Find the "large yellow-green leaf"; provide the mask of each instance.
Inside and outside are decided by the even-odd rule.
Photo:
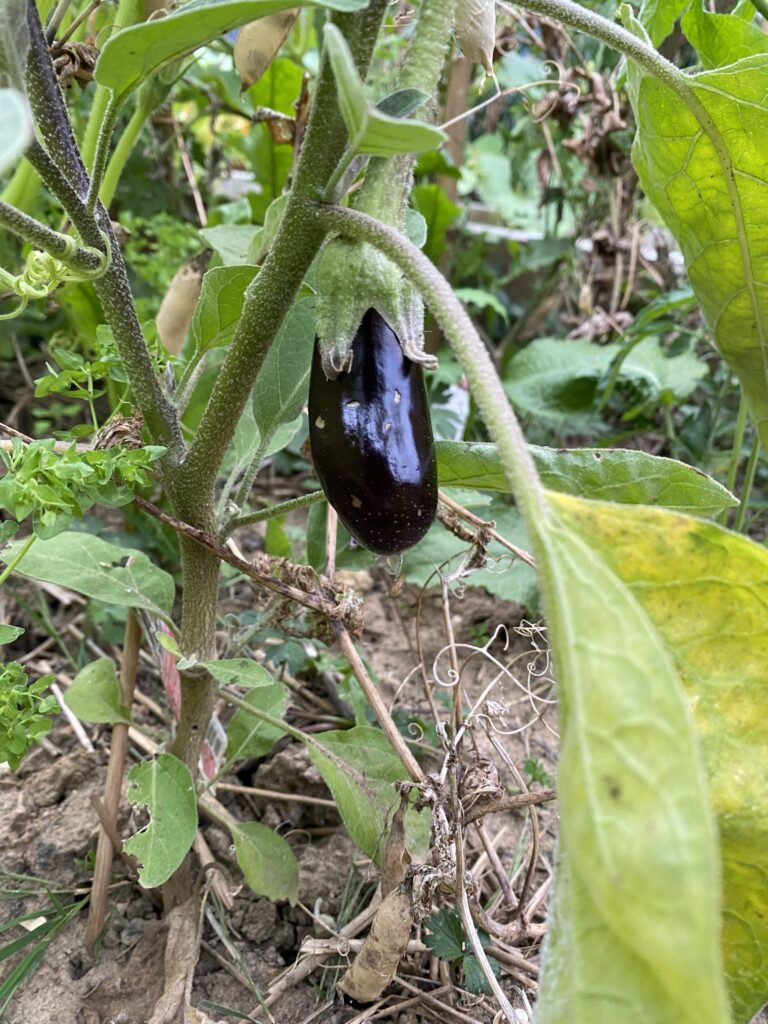
[[[551,493],[548,499],[563,524],[590,546],[601,566],[629,590],[672,658],[687,693],[708,770],[711,801],[719,824],[723,881],[723,942],[726,972],[736,1021],[749,1021],[768,998],[768,696],[768,553],[762,546],[715,525],[662,510],[589,502]],[[648,750],[645,761],[658,757],[668,762],[676,753]],[[656,707],[654,694],[647,692],[648,709]],[[625,629],[624,635],[628,651],[630,633]],[[673,854],[672,836],[665,834]]]
[[[557,664],[562,726],[561,760],[558,776],[562,836],[561,857],[569,880],[554,941],[553,964],[543,975],[539,1024],[648,1024],[725,1024],[729,1019],[720,952],[720,884],[718,851],[705,774],[685,693],[669,651],[637,598],[608,563],[559,512],[561,506],[552,493],[553,515],[538,527],[546,558],[540,556],[543,588]],[[581,506],[581,500],[572,498],[566,508]]]
[[[768,444],[768,196],[765,141],[768,136],[768,54],[746,58],[723,68],[688,76],[694,109],[663,81],[651,77],[630,62],[629,70],[630,94],[638,125],[632,156],[643,187],[680,243],[694,291],[713,333],[716,346],[740,380],[751,413],[764,444]],[[630,19],[630,25],[639,35],[643,28]]]

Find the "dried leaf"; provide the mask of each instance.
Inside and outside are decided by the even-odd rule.
[[[405,832],[405,817],[408,807],[408,795],[403,793],[400,804],[393,817],[389,831],[382,860],[381,877],[381,884],[382,896],[386,896],[402,882],[405,876],[405,872],[412,859],[407,847]]]
[[[158,334],[167,351],[172,355],[179,355],[190,327],[195,309],[201,294],[203,277],[206,267],[201,262],[201,258],[196,256],[184,263],[175,274],[162,300],[156,319]]]
[[[454,17],[457,39],[463,53],[468,60],[483,67],[487,75],[493,75],[493,54],[495,46],[496,32],[495,7],[494,0],[457,0]]]
[[[277,54],[288,35],[298,15],[299,8],[292,8],[256,20],[244,26],[238,34],[234,48],[234,63],[242,81],[242,90],[247,89],[261,78]]]
[[[370,932],[353,963],[344,976],[339,986],[340,990],[357,1002],[369,1003],[377,999],[391,982],[408,943],[413,917],[410,886],[401,885],[386,896],[379,907]]]

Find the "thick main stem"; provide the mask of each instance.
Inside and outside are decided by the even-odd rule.
[[[344,150],[346,131],[338,106],[335,83],[329,61],[324,58],[294,185],[277,236],[261,270],[247,290],[243,313],[230,350],[220,373],[189,453],[182,466],[179,481],[179,493],[195,488],[207,493],[212,492],[218,471],[234,434],[235,428],[271,344],[324,238],[324,231],[305,200],[319,198]],[[370,59],[386,5],[384,0],[375,1],[360,15],[337,15],[334,19],[347,37],[360,71],[364,72]]]

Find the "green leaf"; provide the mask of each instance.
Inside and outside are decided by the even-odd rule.
[[[29,105],[23,93],[14,88],[0,88],[0,175],[16,163],[33,139],[33,123]]]
[[[294,303],[267,355],[253,390],[251,404],[260,447],[265,451],[281,426],[296,422],[306,402],[315,334],[315,302],[311,296]]]
[[[645,396],[656,399],[671,397],[681,399],[690,395],[707,372],[706,364],[693,353],[685,352],[671,356],[667,355],[655,337],[648,337],[625,353],[622,345],[615,343],[597,346],[585,340],[538,339],[526,346],[510,360],[504,387],[517,409],[549,423],[566,426],[572,434],[596,418],[599,382],[613,369],[619,379],[633,383]]]
[[[193,778],[187,766],[171,754],[160,754],[154,759],[135,765],[128,774],[128,799],[135,804],[148,807],[151,822],[143,829],[128,839],[124,845],[125,851],[137,857],[143,866],[139,875],[140,882],[146,888],[156,887],[164,883],[179,867],[193,842],[198,823],[196,795]]]
[[[115,33],[107,42],[101,52],[95,71],[96,82],[112,90],[117,97],[122,98],[157,71],[216,38],[253,20],[296,6],[296,0],[192,0],[166,17],[144,22]],[[323,4],[305,0],[304,6],[315,6],[349,12],[361,9],[365,6],[364,0],[327,0]]]
[[[417,89],[407,88],[397,91],[387,96],[376,104],[376,109],[382,113],[395,118],[406,118],[422,107],[429,98],[427,94]]]
[[[631,156],[643,188],[678,241],[685,258],[691,284],[714,335],[715,345],[740,380],[751,414],[764,445],[768,442],[768,294],[764,281],[764,255],[768,242],[768,219],[758,214],[768,206],[764,140],[768,135],[768,109],[765,86],[768,69],[768,56],[750,57],[722,69],[704,72],[688,78],[695,102],[701,106],[697,116],[666,84],[645,74],[631,62],[628,69],[631,100],[638,126]],[[638,32],[637,24],[628,18],[629,26]]]
[[[423,247],[426,254],[436,265],[445,249],[447,231],[461,213],[461,208],[449,200],[442,188],[436,184],[422,184],[414,187],[411,196],[411,202],[414,209],[423,216],[427,227],[427,240]]]
[[[81,721],[96,723],[131,723],[130,712],[121,702],[120,686],[114,660],[105,656],[91,663],[78,672],[65,694],[64,699],[67,706]]]
[[[473,953],[468,953],[463,957],[462,966],[464,977],[464,987],[469,993],[492,995],[491,987],[483,972],[478,959]],[[488,956],[487,959],[494,976],[498,977],[501,972],[501,965],[495,958]]]
[[[29,550],[16,571],[27,577],[57,584],[103,602],[128,607],[143,608],[167,620],[172,607],[175,594],[174,578],[153,564],[143,552],[109,543],[91,534],[79,532],[65,532],[50,540],[38,540]],[[6,562],[12,560],[18,549],[18,541],[3,551],[2,557]]]
[[[384,734],[378,729],[356,725],[353,729],[326,732],[308,744],[309,754],[331,792],[350,836],[365,854],[378,863],[383,852],[388,821],[400,798],[394,784],[407,777],[403,766]],[[419,845],[423,842],[424,816],[411,811],[406,817],[406,831],[412,838],[408,846],[413,850],[413,841]]]
[[[336,82],[340,109],[346,125],[351,149],[358,153],[384,157],[400,154],[417,153],[438,148],[447,137],[443,131],[431,125],[401,117],[391,117],[369,103],[351,53],[344,37],[338,28],[330,22],[324,26],[324,39]]]
[[[202,352],[228,343],[233,337],[243,309],[246,289],[258,272],[258,268],[252,265],[218,267],[210,270],[204,275],[201,293],[194,312],[189,334],[189,342],[194,352]]]
[[[730,14],[716,14],[703,10],[696,1],[682,20],[681,26],[687,38],[696,49],[702,64],[706,68],[715,68],[734,63],[743,58],[768,51],[768,37],[756,24]]]
[[[424,937],[424,943],[438,958],[449,961],[462,957],[464,953],[464,935],[460,917],[456,911],[446,907],[431,915],[426,922],[427,931]]]
[[[238,708],[232,718],[227,729],[227,757],[229,761],[236,761],[264,757],[284,734],[283,730],[269,724]],[[258,686],[245,695],[244,699],[247,704],[266,712],[276,718],[282,718],[288,703],[288,691],[282,682],[272,682],[271,684]]]
[[[25,630],[23,627],[14,626],[10,625],[0,624],[0,645],[11,643],[24,634]]]
[[[0,525],[0,544],[4,544],[6,542],[17,533],[19,528],[18,524],[12,520],[4,520]]]
[[[201,229],[199,233],[205,241],[218,255],[225,266],[241,266],[249,263],[249,251],[255,235],[259,233],[262,229],[254,225],[228,224],[222,224],[209,228]]]
[[[257,822],[243,822],[231,827],[237,862],[249,887],[253,892],[274,901],[287,900],[293,905],[298,898],[298,862],[289,844],[273,830]]]
[[[644,27],[653,43],[658,46],[671,34],[677,20],[690,4],[692,0],[643,0],[639,15],[640,22]]]
[[[719,483],[695,468],[673,460],[633,450],[609,449],[573,449],[561,450],[530,445],[529,449],[544,486],[557,491],[590,498],[632,504],[660,505],[679,511],[711,516],[738,504],[738,500]],[[468,442],[438,441],[436,445],[440,486],[457,485],[507,493],[509,489],[495,445]]]
[[[562,731],[558,791],[561,820],[561,856],[572,881],[566,920],[561,919],[559,956],[570,962],[542,976],[539,1024],[588,1024],[655,1022],[659,1024],[727,1024],[729,1018],[720,947],[719,862],[715,827],[690,707],[670,649],[636,593],[624,581],[612,554],[621,532],[617,524],[596,547],[587,525],[597,508],[610,520],[686,522],[682,517],[652,509],[597,504],[549,492],[550,516],[541,525],[544,557],[539,560],[546,587],[550,636],[556,655]],[[624,551],[637,564],[657,560],[665,594],[674,578],[666,557],[679,550],[679,540],[658,532],[651,549]],[[706,562],[711,549],[698,546],[700,558]],[[666,615],[678,622],[677,604]],[[563,996],[553,987],[566,985]]]
[[[275,681],[272,675],[260,664],[250,659],[243,658],[207,661],[198,663],[209,671],[220,686],[233,686],[245,688],[262,688],[271,686]]]
[[[594,557],[622,582],[669,651],[686,691],[709,775],[709,796],[719,823],[722,870],[722,940],[734,1019],[748,1022],[768,999],[768,965],[763,954],[768,945],[768,846],[765,842],[765,823],[768,818],[768,659],[768,552],[763,546],[712,524],[658,510],[614,506],[551,495],[549,500],[569,530],[590,545]],[[668,763],[675,755],[671,735],[663,753],[646,750],[643,763],[650,767],[656,755]],[[649,692],[645,699],[646,713],[661,714]],[[632,643],[624,627],[625,650],[646,651]],[[620,714],[614,701],[611,714]],[[679,856],[676,838],[673,857]]]

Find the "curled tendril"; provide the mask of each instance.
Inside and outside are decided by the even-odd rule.
[[[19,298],[19,302],[10,313],[0,314],[0,320],[12,319],[22,314],[30,300],[44,299],[62,284],[96,280],[106,272],[110,262],[111,250],[109,238],[102,233],[105,246],[104,252],[92,247],[85,247],[81,250],[95,257],[98,265],[92,269],[73,268],[68,263],[79,249],[75,239],[65,235],[65,252],[60,259],[43,250],[33,250],[27,255],[24,269],[20,275],[14,276],[0,267],[0,282]]]

